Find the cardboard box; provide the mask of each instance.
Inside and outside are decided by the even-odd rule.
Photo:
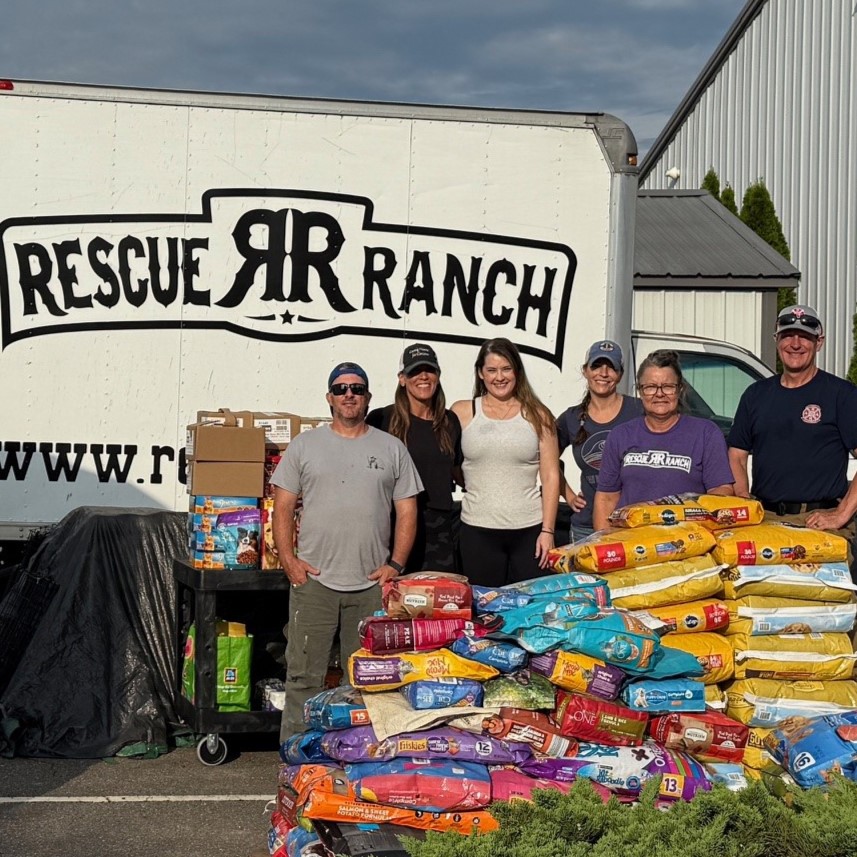
[[[252,426],[252,416],[249,412],[237,413],[225,411],[218,414],[210,420],[204,419],[200,421],[198,413],[198,422],[187,427],[187,442],[186,451],[188,460],[216,462],[263,462],[265,455],[265,432],[262,427],[256,428]]]
[[[302,431],[302,418],[297,415],[287,412],[250,412],[252,424],[255,428],[262,428],[265,432],[265,441],[267,445],[283,449]]]
[[[302,432],[307,431],[322,425],[329,424],[332,422],[332,418],[328,417],[317,417],[315,418],[301,417],[300,424],[300,431]]]
[[[188,463],[188,480],[189,490],[192,494],[205,495],[231,495],[257,498],[263,496],[264,484],[264,462],[260,460],[251,462],[231,461],[193,461]]]

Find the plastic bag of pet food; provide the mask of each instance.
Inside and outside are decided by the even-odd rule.
[[[731,791],[741,791],[747,788],[748,784],[743,765],[739,764],[718,762],[705,762],[705,769],[713,785],[719,784],[724,786]]]
[[[735,675],[736,679],[755,678],[790,680],[816,680],[820,681],[850,679],[857,657],[847,634],[817,634],[813,633],[770,636],[731,635],[727,639],[733,646],[735,657]]]
[[[443,832],[454,831],[465,835],[496,830],[499,826],[496,820],[485,810],[445,812],[432,812],[420,810],[410,810],[348,798],[317,791],[310,795],[302,810],[303,818],[339,822],[401,825],[407,827]]]
[[[654,717],[648,723],[648,733],[651,738],[668,748],[688,753],[698,760],[720,762],[741,762],[748,742],[749,727],[721,713],[707,711],[699,713],[680,713],[676,712]]]
[[[787,724],[781,723],[765,741],[778,762],[783,765],[799,786],[805,789],[828,784],[835,773],[857,782],[857,710],[845,713],[812,718],[795,718]]]
[[[822,602],[807,600],[749,595],[725,602],[729,615],[729,624],[724,633],[729,634],[747,634],[755,636],[802,633],[848,633],[853,629],[857,610],[857,603]]]
[[[449,759],[487,764],[519,764],[533,754],[529,744],[518,744],[449,727],[399,734],[380,741],[371,726],[329,732],[321,740],[322,748],[330,757],[344,762],[387,761],[400,757],[427,759]]]
[[[546,677],[556,686],[569,691],[583,693],[607,700],[612,700],[617,697],[625,678],[625,673],[617,667],[607,664],[603,661],[581,654],[559,650],[530,657],[529,669]]]
[[[369,724],[370,718],[362,699],[361,691],[348,685],[341,685],[318,693],[304,703],[303,718],[308,729],[325,731]]]
[[[560,601],[552,599],[536,600],[523,607],[496,614],[498,628],[505,634],[513,634],[522,629],[541,626],[547,627],[564,628],[570,623],[598,615],[601,609],[593,602],[586,600],[568,600]]]
[[[365,691],[393,690],[414,681],[456,677],[483,681],[498,675],[497,669],[462,657],[445,648],[426,653],[404,653],[396,655],[374,655],[361,648],[348,658],[348,674],[351,685]]]
[[[500,708],[499,713],[495,715],[490,715],[483,720],[483,731],[494,737],[513,742],[530,744],[536,752],[551,756],[574,756],[577,751],[577,741],[561,734],[558,725],[548,713],[516,708]]]
[[[596,576],[580,572],[571,571],[566,573],[550,575],[510,584],[497,588],[473,586],[474,609],[478,612],[499,612],[517,607],[522,607],[534,600],[560,598],[592,601],[600,606],[610,606],[609,591],[605,582]]]
[[[635,669],[625,666],[624,671],[632,676],[655,680],[671,678],[700,678],[705,675],[705,670],[695,656],[690,653],[667,647],[661,646],[650,661],[645,670]]]
[[[573,783],[533,777],[512,768],[492,768],[490,772],[492,795],[494,801],[533,800],[533,791],[538,789],[555,790],[566,794],[572,787]],[[601,786],[596,786],[600,795],[603,791],[608,799],[611,794]]]
[[[676,560],[645,567],[616,571],[609,575],[610,592],[614,606],[632,610],[642,609],[649,610],[671,605],[693,602],[720,595],[724,589],[720,574],[724,566],[714,561],[710,554],[683,560]]]
[[[550,710],[554,709],[556,689],[547,678],[528,669],[522,669],[510,674],[484,682],[483,706],[487,708],[519,708],[531,710]]]
[[[345,772],[359,799],[409,809],[433,812],[446,812],[481,809],[491,803],[491,785],[487,766],[471,762],[404,758],[398,758],[389,761],[354,763],[345,765]]]
[[[723,713],[726,711],[727,703],[726,693],[717,685],[705,685],[705,691],[706,709]]]
[[[725,603],[719,600],[711,599],[661,607],[646,608],[646,612],[658,618],[664,622],[670,632],[685,633],[699,633],[711,631],[722,631],[728,626],[730,619],[730,614]]]
[[[333,760],[321,749],[321,741],[326,733],[321,730],[310,730],[302,733],[296,733],[281,743],[279,752],[281,760],[286,764],[294,765],[318,763],[323,764],[335,764]]]
[[[327,857],[327,850],[316,833],[308,831],[302,827],[298,826],[290,830],[286,838],[285,844],[287,857]]]
[[[747,745],[744,752],[743,763],[746,767],[762,770],[767,764],[775,761],[766,742],[768,736],[772,733],[773,729],[758,727],[748,727]]]
[[[574,737],[583,742],[623,745],[637,745],[642,743],[648,716],[645,712],[636,711],[625,706],[563,691],[558,691],[555,718],[563,735]]]
[[[759,501],[732,496],[686,493],[617,508],[609,517],[610,526],[633,528],[655,524],[674,524],[678,522],[694,522],[712,530],[760,524],[764,518],[764,509]]]
[[[700,680],[705,684],[717,684],[733,677],[735,669],[733,650],[728,638],[716,633],[695,633],[693,634],[669,634],[662,638],[661,643],[662,647],[673,648],[691,654],[696,658],[705,671]]]
[[[664,748],[649,739],[637,746],[615,746],[598,743],[580,744],[578,757],[561,759],[547,758],[534,758],[520,766],[526,774],[565,783],[582,777],[604,785],[616,794],[637,797],[649,778],[663,776],[658,796],[667,800],[690,800],[697,792],[710,790],[711,784],[703,766],[686,754]]]
[[[481,707],[483,703],[483,685],[480,681],[452,678],[446,678],[430,681],[418,681],[401,687],[399,691],[415,710],[427,710],[451,707],[459,707],[470,706]]]
[[[240,511],[223,512],[218,514],[215,532],[223,543],[225,556],[226,567],[240,569],[258,568],[260,560],[260,542],[261,518],[259,509],[249,509]]]
[[[286,823],[281,812],[274,810],[271,815],[267,842],[270,857],[289,857],[286,846],[287,836],[292,828]]]
[[[848,603],[854,599],[857,586],[852,581],[848,563],[827,563],[759,566],[741,565],[725,569],[721,574],[726,599],[735,599],[753,595],[762,596],[801,599],[813,601]]]
[[[474,623],[466,619],[396,619],[388,617],[371,616],[359,621],[358,632],[362,648],[374,654],[389,654],[405,652],[419,652],[430,651],[447,646],[454,640],[462,630],[470,629],[477,633]]]
[[[643,622],[630,614],[615,609],[607,608],[599,616],[576,623],[568,629],[562,648],[569,651],[575,651],[623,668],[628,667],[645,670],[660,647],[660,637]]]
[[[387,616],[395,618],[417,618],[426,619],[439,618],[470,619],[472,614],[472,597],[471,588],[466,577],[451,573],[424,571],[401,576],[384,584],[382,590],[382,604]]]
[[[319,764],[305,764],[282,766],[278,775],[278,785],[290,787],[295,797],[295,802],[298,808],[304,803],[311,791],[319,790],[354,798],[357,795],[343,769],[334,763],[333,765]]]
[[[333,855],[344,857],[408,857],[408,851],[402,842],[402,838],[424,840],[427,831],[414,828],[387,824],[335,822],[316,819],[311,823],[326,848],[325,857]]]
[[[577,543],[570,552],[576,570],[604,573],[630,568],[645,566],[678,559],[685,559],[706,554],[714,547],[715,542],[711,532],[698,524],[690,523],[680,523],[672,526],[654,525],[629,530],[617,529],[600,531]]]
[[[857,683],[851,680],[841,681],[783,681],[755,678],[735,681],[727,687],[727,715],[752,727],[774,728],[787,718],[814,716],[840,713],[857,708]]]
[[[526,665],[528,658],[528,654],[525,650],[511,642],[502,642],[489,639],[485,637],[476,637],[467,632],[462,632],[450,647],[451,651],[464,658],[495,668],[501,673],[510,673]]]
[[[621,695],[622,701],[630,708],[651,713],[676,712],[703,712],[705,708],[705,699],[704,686],[701,682],[679,677],[678,679],[647,680],[637,680],[625,686]]]
[[[811,529],[787,523],[769,523],[716,533],[716,545],[713,552],[715,558],[728,566],[842,562],[847,560],[848,544],[846,539],[828,531]]]

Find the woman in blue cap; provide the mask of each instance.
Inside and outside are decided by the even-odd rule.
[[[404,349],[398,372],[398,381],[393,404],[370,411],[366,418],[367,424],[387,432],[403,442],[410,453],[425,489],[418,497],[417,532],[413,548],[404,568],[409,572],[424,570],[455,571],[457,564],[456,536],[458,516],[453,497],[454,480],[461,482],[461,427],[457,416],[446,408],[445,396],[440,381],[441,371],[436,353],[431,346],[416,342]]]
[[[570,535],[573,542],[593,533],[593,505],[604,445],[611,429],[643,414],[642,405],[639,399],[622,395],[617,389],[624,373],[624,362],[621,347],[614,341],[602,340],[591,344],[581,371],[587,384],[587,390],[581,402],[565,411],[557,420],[557,431],[560,453],[570,446],[574,460],[581,472],[581,491],[576,491],[562,478],[561,492],[572,510]]]

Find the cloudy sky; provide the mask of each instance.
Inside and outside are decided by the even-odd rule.
[[[0,30],[0,77],[39,80],[324,97],[614,113],[632,126],[642,152],[653,141],[747,0],[395,0],[33,0],[7,5]]]

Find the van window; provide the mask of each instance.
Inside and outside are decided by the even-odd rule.
[[[684,352],[679,351],[683,375],[688,386],[688,409],[691,414],[713,420],[726,435],[731,427],[740,398],[746,387],[763,377],[749,366],[727,356],[712,353]]]

